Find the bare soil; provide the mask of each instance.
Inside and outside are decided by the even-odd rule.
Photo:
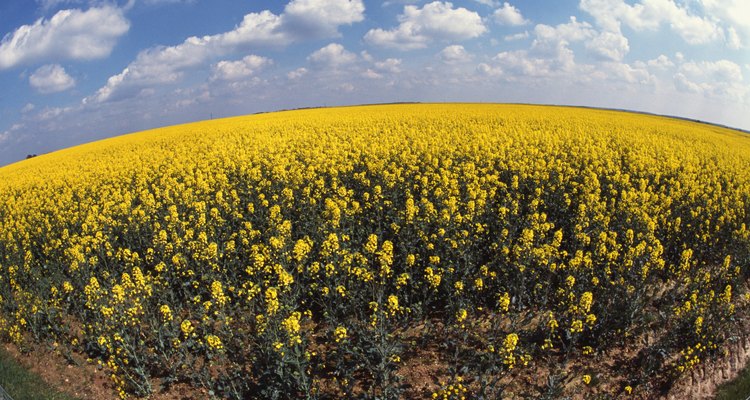
[[[542,396],[549,390],[549,378],[554,378],[563,389],[565,395],[577,400],[596,398],[604,394],[617,398],[624,397],[624,387],[630,384],[623,377],[633,370],[642,356],[643,344],[649,345],[659,338],[652,334],[627,340],[625,346],[616,346],[607,352],[574,358],[567,362],[562,370],[552,370],[550,366],[558,364],[560,355],[552,352],[550,362],[544,359],[535,359],[526,367],[515,370],[503,378],[501,382],[505,388],[502,396],[504,400]],[[738,319],[743,322],[734,339],[725,344],[722,350],[724,355],[716,360],[702,363],[668,387],[659,386],[659,381],[663,382],[663,377],[656,377],[647,385],[633,385],[633,392],[627,399],[663,399],[668,400],[697,399],[712,399],[720,385],[733,379],[750,364],[750,319],[748,315],[737,315]],[[62,392],[83,400],[114,400],[118,398],[107,371],[101,368],[94,362],[87,361],[85,355],[73,354],[69,359],[42,345],[33,345],[22,353],[14,345],[4,344],[4,349],[24,367],[38,375],[51,386]],[[428,398],[452,377],[446,375],[448,363],[441,354],[437,345],[416,346],[402,355],[402,362],[398,372],[406,386],[404,398]],[[148,399],[161,400],[181,400],[210,397],[207,392],[184,383],[172,385],[168,390],[159,390],[158,381],[152,385],[158,390]],[[582,374],[592,374],[592,383],[586,386],[581,380]],[[406,333],[405,336],[420,336],[419,331]],[[472,389],[470,378],[466,384]]]

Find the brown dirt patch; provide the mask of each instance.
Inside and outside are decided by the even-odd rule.
[[[3,344],[4,349],[22,366],[40,377],[46,383],[59,391],[82,400],[115,400],[119,399],[112,384],[107,371],[101,368],[95,363],[89,363],[84,356],[77,354],[72,355],[72,363],[63,356],[48,348],[36,345],[22,352],[16,347],[10,344]],[[154,393],[148,399],[159,400],[186,400],[198,398],[209,398],[206,391],[194,388],[186,384],[180,383],[171,386],[168,391]],[[160,387],[156,383],[155,387]]]

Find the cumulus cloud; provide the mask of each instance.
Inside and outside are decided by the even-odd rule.
[[[580,41],[593,38],[596,34],[596,30],[587,22],[579,22],[576,17],[571,16],[569,22],[555,26],[551,26],[544,24],[537,24],[534,31],[538,42],[551,42],[566,41],[571,42]]]
[[[493,60],[502,71],[506,72],[515,77],[525,76],[530,77],[549,77],[558,76],[565,73],[572,72],[575,66],[574,56],[572,51],[562,46],[554,57],[548,57],[540,56],[525,50],[510,51],[502,52],[495,56]]]
[[[486,63],[479,63],[476,69],[479,74],[490,77],[498,77],[503,75],[503,71],[501,67],[497,66],[493,66]]]
[[[309,37],[330,37],[339,36],[338,27],[342,25],[349,25],[363,20],[365,8],[362,0],[294,0],[287,4],[281,17],[282,29],[287,34],[298,39]]]
[[[442,62],[449,64],[455,64],[470,61],[472,58],[471,54],[468,53],[463,46],[459,45],[452,45],[444,48],[438,55]]]
[[[368,68],[363,72],[361,73],[361,77],[362,76],[369,79],[379,79],[383,78],[383,74],[377,72],[370,68]]]
[[[636,31],[656,30],[663,24],[667,25],[688,43],[693,45],[709,43],[724,38],[723,31],[712,18],[695,15],[685,7],[681,7],[672,0],[641,0],[631,5],[622,0],[581,0],[580,8],[593,16],[599,26],[609,32],[620,32],[623,24]]]
[[[518,26],[527,24],[529,21],[524,18],[519,10],[515,7],[507,2],[505,2],[502,7],[494,11],[493,16],[495,22],[501,25],[512,26]]]
[[[379,61],[374,63],[374,68],[379,71],[393,74],[400,73],[401,71],[402,60],[395,58],[389,58],[383,61]]]
[[[429,37],[418,33],[413,26],[401,24],[398,28],[390,30],[384,30],[380,28],[373,29],[367,32],[365,36],[365,41],[373,45],[384,47],[395,48],[403,51],[428,47]]]
[[[688,76],[696,78],[706,78],[713,81],[723,83],[741,83],[743,79],[741,68],[738,64],[728,60],[719,60],[714,62],[703,61],[699,62],[687,62],[680,67],[680,71],[686,73]]]
[[[412,50],[426,47],[432,40],[444,40],[459,41],[478,37],[487,31],[479,14],[462,7],[454,8],[452,3],[435,1],[425,5],[421,8],[410,5],[404,6],[404,12],[398,17],[399,25],[395,28],[388,30],[378,28],[369,30],[364,38],[367,43],[378,46],[393,48],[401,50]]]
[[[605,31],[602,32],[590,41],[586,43],[586,48],[599,57],[608,60],[617,61],[621,61],[629,51],[629,40],[620,33]]]
[[[185,69],[203,64],[211,58],[228,52],[219,46],[210,44],[215,41],[210,37],[199,38],[191,37],[180,45],[167,47],[162,46],[149,49],[140,52],[134,61],[129,64],[122,72],[109,78],[106,84],[93,95],[84,99],[84,103],[93,103],[118,100],[132,96],[140,91],[144,86],[176,82],[182,78]]]
[[[307,39],[338,36],[337,27],[350,24],[363,20],[364,5],[361,0],[293,0],[284,7],[283,14],[277,15],[267,10],[245,15],[241,23],[228,32],[200,37],[190,37],[180,44],[173,46],[160,46],[145,50],[119,74],[110,77],[105,85],[93,95],[85,99],[83,103],[98,103],[117,100],[134,96],[146,85],[170,83],[179,80],[187,69],[203,65],[212,59],[240,50],[255,46],[278,47]]]
[[[67,74],[64,68],[58,64],[52,64],[40,67],[29,76],[29,83],[33,88],[41,93],[51,93],[60,92],[72,88],[75,84],[75,80]]]
[[[750,2],[743,0],[701,0],[700,3],[707,14],[721,21],[727,28],[726,38],[728,47],[735,49],[746,48],[750,47],[750,19],[746,16],[750,15]]]
[[[143,4],[154,5],[168,4],[187,3],[192,3],[196,1],[197,0],[143,0]]]
[[[483,4],[483,5],[495,8],[499,6],[500,2],[497,0],[474,0],[476,3]]]
[[[674,77],[674,84],[676,89],[682,92],[691,93],[698,93],[702,94],[703,90],[703,85],[691,81],[682,73],[677,73]]]
[[[291,80],[295,80],[300,78],[307,74],[308,70],[303,67],[301,67],[287,73],[287,78]]]
[[[574,16],[566,23],[553,26],[542,24],[537,24],[534,29],[534,39],[529,50],[502,51],[492,58],[491,63],[481,63],[476,70],[481,74],[496,77],[501,76],[510,81],[525,77],[538,78],[547,78],[565,76],[573,76],[580,68],[576,65],[574,52],[569,47],[570,43],[575,42],[589,41],[597,37],[597,32],[589,23],[578,21]]]
[[[74,107],[46,107],[38,113],[35,117],[38,121],[43,121],[52,119],[57,117],[63,114],[68,113],[74,110]]]
[[[737,50],[743,47],[742,40],[734,27],[730,27],[727,31],[727,45],[730,49]]]
[[[747,85],[743,85],[743,76],[741,67],[737,64],[731,61],[725,59],[716,61],[686,62],[681,65],[674,77],[675,88],[680,91],[696,93],[732,101],[742,101],[750,90]]]
[[[666,55],[662,54],[657,57],[657,58],[647,61],[647,64],[649,67],[661,70],[665,70],[674,66],[675,65]]]
[[[121,9],[109,6],[91,8],[85,11],[77,9],[60,10],[49,19],[40,18],[31,25],[23,25],[4,37],[0,43],[0,70],[42,61],[70,59],[75,60],[87,60],[103,58],[109,56],[118,39],[129,30],[130,24],[123,14]]]
[[[36,2],[44,11],[48,11],[52,9],[56,8],[65,4],[78,4],[83,3],[83,0],[36,0]]]
[[[387,77],[392,78],[397,74],[402,73],[402,60],[397,58],[390,58],[380,61],[375,61],[369,53],[363,52],[362,59],[371,66],[359,74],[367,79],[382,79]],[[392,79],[389,84],[390,85],[394,84],[393,83]]]
[[[356,54],[348,51],[341,45],[337,43],[332,43],[324,47],[315,51],[307,58],[309,62],[320,67],[336,68],[345,65],[353,63],[357,58]]]
[[[606,72],[606,78],[622,81],[630,84],[649,85],[655,85],[657,81],[656,77],[651,74],[644,65],[632,65],[624,63],[614,62],[606,62],[601,65],[601,70]]]
[[[569,22],[552,26],[541,24],[536,25],[534,31],[535,38],[532,43],[530,55],[544,61],[535,63],[546,66],[550,70],[560,70],[571,71],[575,63],[573,51],[568,47],[571,42],[578,42],[593,39],[598,34],[588,22],[579,22],[576,17],[570,17]]]
[[[23,131],[28,127],[24,122],[19,122],[13,124],[6,130],[0,134],[0,143],[3,143],[9,140],[12,136],[16,136],[16,140],[19,133],[23,135]]]
[[[420,0],[387,0],[382,3],[382,7],[387,7],[393,5],[411,4],[420,2]]]
[[[265,57],[254,55],[248,55],[237,61],[219,61],[213,68],[212,80],[219,80],[232,81],[246,78],[256,73],[256,72],[273,63],[271,59]]]
[[[514,41],[519,40],[526,39],[530,36],[528,31],[518,33],[504,36],[504,40],[507,41]]]

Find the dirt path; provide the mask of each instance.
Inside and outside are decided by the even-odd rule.
[[[745,368],[750,368],[750,316],[746,315],[738,316],[742,323],[742,328],[737,330],[737,339],[723,346],[726,355],[720,359],[702,363],[695,367],[692,372],[680,378],[675,384],[667,396],[668,400],[680,400],[689,398],[699,400],[714,399],[717,393],[717,389],[723,384],[733,380],[739,376]]]

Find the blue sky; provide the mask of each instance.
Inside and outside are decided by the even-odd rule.
[[[282,1],[215,0],[4,0],[0,6],[0,165],[76,144],[158,126],[247,113],[299,107],[401,101],[456,101],[549,103],[621,108],[681,116],[750,129],[750,3],[746,0],[499,0],[431,1],[296,0]]]

